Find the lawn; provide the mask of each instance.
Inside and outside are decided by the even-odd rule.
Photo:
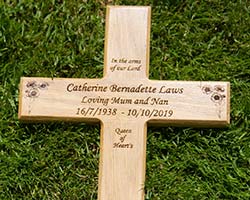
[[[106,4],[129,5],[152,5],[152,17],[150,59],[150,78],[160,80],[192,80],[231,81],[231,123],[228,127],[220,129],[212,128],[205,129],[185,127],[152,127],[148,128],[145,196],[146,200],[187,199],[250,199],[250,2],[246,0],[229,1],[215,0],[199,1],[189,0],[183,1],[177,0],[115,1],[86,1],[27,0],[21,1],[0,1],[0,160],[0,199],[6,200],[13,199],[80,199],[89,200],[97,198],[100,126],[81,123],[65,123],[61,122],[24,124],[18,121],[18,87],[21,76],[54,77],[100,78],[103,74],[105,11]]]

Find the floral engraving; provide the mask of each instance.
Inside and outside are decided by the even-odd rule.
[[[211,87],[210,85],[206,85],[202,87],[203,94],[204,93],[208,95],[212,94],[211,95],[210,98],[214,103],[218,104],[222,104],[226,96],[227,95],[223,94],[225,92],[225,88],[223,86],[217,85],[213,87]]]
[[[34,81],[30,81],[26,84],[26,88],[28,89],[25,90],[26,96],[31,98],[35,98],[39,97],[40,93],[40,90],[44,90],[48,89],[49,84],[48,83],[43,81],[41,82]]]
[[[219,118],[221,118],[222,109],[221,104],[222,106],[225,102],[226,95],[225,94],[225,89],[224,87],[220,85],[216,85],[213,87],[209,85],[206,85],[202,87],[202,92],[207,95],[209,95],[212,102],[214,102],[214,103],[217,108],[217,113]]]

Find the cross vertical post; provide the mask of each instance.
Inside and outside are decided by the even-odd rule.
[[[194,126],[221,127],[229,124],[230,102],[230,84],[226,82],[192,81],[161,81],[148,79],[149,56],[150,20],[151,11],[150,7],[134,6],[107,6],[105,41],[104,66],[104,75],[103,79],[65,78],[50,78],[22,77],[20,85],[19,108],[19,119],[25,121],[44,121],[57,120],[101,123],[101,149],[99,167],[98,200],[144,200],[145,169],[146,159],[146,146],[147,124],[163,124],[181,126]]]
[[[120,101],[124,108],[119,112],[121,112],[115,123],[109,119],[103,119],[101,129],[101,155],[99,171],[99,200],[110,199],[122,200],[129,199],[144,199],[144,192],[146,153],[146,124],[145,120],[134,120],[127,117],[127,111],[131,109],[132,99],[116,93],[111,99],[111,101]],[[119,83],[123,85],[129,84],[129,82],[147,80],[148,76],[149,53],[150,23],[150,7],[107,7],[105,41],[104,75],[104,79]],[[113,91],[116,91],[116,86],[113,84]]]

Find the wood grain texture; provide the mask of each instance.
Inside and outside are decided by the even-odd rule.
[[[51,78],[22,78],[20,86],[19,117],[22,120],[42,121],[47,120],[95,121],[107,119],[114,120],[125,117],[132,120],[142,119],[146,122],[153,123],[162,123],[179,125],[214,126],[227,125],[229,122],[229,84],[226,82],[213,82],[173,81],[165,81],[137,80],[130,82],[123,80],[119,80],[95,79],[68,79],[56,78],[52,80]],[[104,91],[92,91],[97,88],[106,90]],[[38,85],[46,85],[46,88],[42,88]],[[33,84],[33,87],[28,85]]]
[[[149,53],[150,7],[112,6],[107,8],[104,65],[104,78],[98,79],[34,78],[22,78],[20,84],[19,109],[19,119],[25,121],[45,121],[54,120],[73,121],[94,122],[101,123],[101,154],[99,166],[99,183],[98,200],[144,200],[144,195],[146,144],[146,133],[147,123],[165,125],[218,127],[228,125],[230,121],[230,86],[229,82],[189,81],[160,81],[148,79]]]
[[[101,136],[101,157],[99,165],[99,200],[114,200],[116,199],[123,200],[131,199],[140,200],[144,199],[145,166],[146,160],[146,125],[143,120],[127,120],[122,118],[116,120],[115,124],[110,120],[106,120],[102,121]]]
[[[125,75],[128,80],[135,79],[148,78],[149,56],[150,25],[151,11],[150,7],[121,6],[111,6],[107,8],[105,38],[105,52],[104,63],[105,67],[104,72],[104,76],[108,78],[109,77],[113,79],[123,79]]]

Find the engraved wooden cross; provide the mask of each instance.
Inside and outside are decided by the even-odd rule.
[[[151,123],[187,126],[224,126],[229,124],[229,96],[230,86],[228,82],[178,81],[160,81],[148,79],[150,26],[151,7],[109,6],[107,9],[105,41],[104,74],[103,79],[29,78],[21,78],[19,104],[19,119],[26,121],[62,120],[67,121],[101,122],[101,152],[99,166],[99,183],[98,200],[144,200],[144,192],[147,124]]]

